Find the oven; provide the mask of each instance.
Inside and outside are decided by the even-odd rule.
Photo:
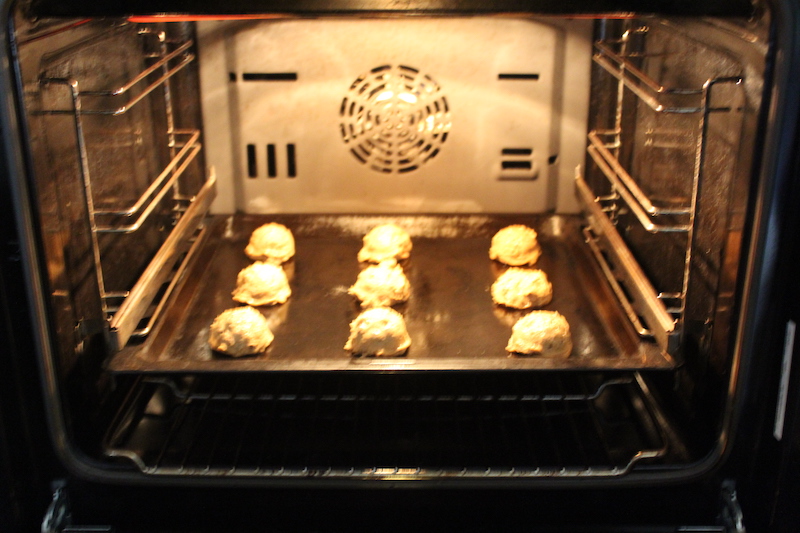
[[[529,2],[387,4],[379,2],[133,3],[110,6],[41,0],[4,5],[3,133],[4,345],[10,348],[1,406],[10,524],[44,516],[43,531],[81,530],[87,524],[111,524],[125,531],[168,529],[356,530],[401,514],[388,528],[655,530],[743,530],[741,493],[750,529],[791,528],[796,518],[784,495],[797,489],[797,407],[795,350],[797,222],[796,130],[800,89],[799,18],[792,2],[674,2],[656,5]],[[211,348],[212,324],[223,311],[242,305],[231,298],[241,271],[253,263],[244,250],[257,227],[278,222],[292,232],[296,252],[278,266],[292,293],[284,303],[254,306],[274,338],[268,348],[237,358]],[[414,248],[398,261],[411,295],[391,307],[406,327],[410,347],[388,357],[351,348],[348,338],[363,310],[351,287],[369,265],[358,258],[364,235],[382,224],[395,224],[409,235]],[[559,356],[506,346],[521,320],[540,312],[495,303],[494,288],[506,272],[542,270],[552,285],[552,298],[535,307],[562,315],[568,324],[572,348]],[[510,225],[535,229],[541,256],[523,264],[489,258],[494,236]]]

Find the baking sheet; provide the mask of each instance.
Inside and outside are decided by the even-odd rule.
[[[228,372],[232,371],[415,370],[596,369],[673,369],[675,363],[651,342],[639,339],[595,266],[581,237],[579,217],[552,215],[513,216],[470,215],[392,216],[284,215],[280,216],[236,215],[216,219],[159,325],[145,341],[127,346],[109,360],[108,368],[115,372]],[[543,253],[536,266],[545,272],[553,285],[553,301],[542,309],[559,311],[570,323],[574,347],[569,359],[513,355],[505,351],[513,323],[526,312],[494,305],[489,288],[505,266],[487,257],[492,235],[503,226],[522,223],[537,229]],[[412,344],[405,356],[385,358],[351,356],[343,347],[349,335],[349,324],[361,310],[357,300],[346,292],[364,266],[356,258],[364,234],[376,224],[393,222],[408,230],[414,243],[411,257],[401,263],[412,287],[409,301],[394,307],[404,316]],[[252,230],[269,221],[284,223],[295,235],[297,256],[284,265],[293,293],[286,304],[259,308],[270,324],[276,339],[265,353],[233,359],[213,351],[207,345],[209,326],[217,314],[238,304],[230,298],[239,271],[251,262],[243,252]]]

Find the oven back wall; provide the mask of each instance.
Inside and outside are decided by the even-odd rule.
[[[207,161],[217,169],[219,195],[214,208],[216,212],[274,213],[367,212],[575,212],[571,180],[583,156],[580,148],[586,129],[590,51],[590,24],[585,21],[543,21],[490,18],[431,19],[248,21],[198,23]]]

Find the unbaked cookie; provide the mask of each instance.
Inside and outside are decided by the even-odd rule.
[[[412,248],[412,244],[411,239],[407,231],[393,224],[386,224],[373,227],[363,238],[363,245],[358,254],[358,260],[362,262],[373,262],[378,263],[385,260],[392,259],[398,260],[408,258]]]
[[[229,309],[218,315],[210,326],[209,335],[209,344],[212,349],[226,354],[233,357],[237,357],[264,352],[273,341],[274,337],[264,316],[257,310],[248,306]]]
[[[389,260],[370,266],[360,272],[355,284],[347,291],[359,299],[362,307],[386,307],[409,300],[410,294],[410,284],[401,266],[395,260]]]
[[[552,301],[552,286],[544,272],[538,269],[531,269],[515,267],[511,267],[498,277],[491,287],[491,293],[494,303],[518,309],[525,309],[544,306]]]
[[[490,258],[512,266],[533,265],[541,255],[541,248],[538,242],[536,231],[529,227],[522,225],[511,225],[500,230],[493,236],[489,253]]]
[[[409,347],[411,343],[402,315],[393,309],[384,307],[365,310],[350,324],[350,336],[344,348],[357,355],[376,356],[395,356],[403,354]]]
[[[255,261],[264,261],[279,264],[287,261],[295,255],[295,244],[293,236],[290,230],[281,224],[272,222],[261,226],[252,233],[250,240],[245,250],[246,255],[251,259]]]
[[[290,295],[291,291],[286,274],[280,266],[264,262],[256,262],[241,270],[237,277],[237,285],[232,294],[234,300],[246,304],[256,306],[277,304],[286,302]]]
[[[532,311],[518,321],[512,328],[512,334],[506,348],[509,352],[531,355],[539,355],[553,357],[568,357],[573,349],[572,341],[568,322],[561,314],[551,311]]]

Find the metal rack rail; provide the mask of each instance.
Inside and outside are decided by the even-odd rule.
[[[655,421],[654,408],[632,374],[600,377],[573,374],[553,376],[503,374],[495,376],[430,374],[424,376],[331,374],[302,375],[286,373],[282,374],[201,375],[182,379],[171,377],[142,379],[106,436],[105,452],[110,457],[125,457],[141,472],[151,475],[186,476],[372,478],[376,479],[610,477],[626,475],[639,462],[666,456],[670,441]]]
[[[608,181],[611,193],[606,195],[595,195],[580,175],[577,179],[578,195],[594,222],[587,239],[595,249],[600,241],[611,239],[624,257],[611,266],[607,260],[609,246],[603,247],[604,253],[594,250],[603,271],[620,299],[636,330],[643,336],[655,336],[661,347],[673,355],[679,344],[689,284],[699,191],[703,183],[708,131],[707,121],[710,114],[731,111],[735,107],[712,105],[712,92],[717,85],[741,85],[743,78],[739,76],[710,77],[699,87],[674,87],[660,83],[635,64],[634,59],[647,59],[648,53],[629,52],[628,46],[632,37],[643,38],[650,30],[646,27],[634,27],[625,31],[620,39],[595,42],[593,61],[618,81],[614,128],[593,130],[588,135],[587,154]],[[652,111],[661,115],[697,115],[692,135],[694,158],[690,192],[686,201],[659,203],[642,190],[639,178],[628,171],[620,160],[623,142],[624,91],[632,93]],[[652,287],[615,228],[614,214],[620,211],[623,205],[648,233],[682,233],[686,236],[681,290],[674,292],[659,291]],[[633,290],[634,296],[629,296],[625,290]]]
[[[110,323],[112,349],[120,349],[131,336],[146,336],[163,307],[155,298],[164,300],[172,290],[183,270],[177,265],[187,254],[191,244],[203,240],[194,238],[215,194],[215,179],[213,172],[198,191],[184,191],[181,179],[202,149],[199,130],[174,128],[170,80],[196,58],[190,51],[194,43],[190,40],[176,42],[167,38],[166,33],[140,26],[135,32],[143,38],[157,38],[156,53],[145,55],[144,59],[154,61],[116,88],[104,90],[83,90],[78,79],[67,77],[42,77],[39,81],[41,87],[62,86],[69,90],[71,105],[70,109],[46,109],[35,112],[41,115],[61,115],[73,117],[78,166],[91,234],[93,261],[104,312]],[[126,114],[160,87],[163,91],[167,146],[170,159],[139,196],[128,205],[98,205],[90,165],[93,152],[85,133],[84,116],[118,117]],[[101,254],[100,234],[131,234],[139,231],[171,192],[172,210],[175,225],[135,285],[128,290],[107,290]],[[113,97],[132,95],[122,104],[113,104]],[[144,318],[150,319],[144,328],[137,327]]]
[[[679,345],[679,331],[676,327],[676,321],[669,313],[663,302],[611,221],[597,201],[589,187],[579,174],[575,179],[578,195],[584,206],[590,227],[586,229],[584,234],[586,241],[605,276],[638,334],[643,337],[654,337],[662,351],[674,355]]]
[[[655,206],[650,199],[641,189],[635,180],[620,163],[611,150],[618,147],[618,133],[614,131],[593,130],[588,136],[590,142],[587,151],[609,181],[614,190],[627,205],[645,229],[650,233],[665,232],[688,232],[692,226],[687,222],[680,224],[665,224],[652,221],[660,215],[692,215],[692,206]],[[612,137],[611,142],[604,142],[600,137]]]

